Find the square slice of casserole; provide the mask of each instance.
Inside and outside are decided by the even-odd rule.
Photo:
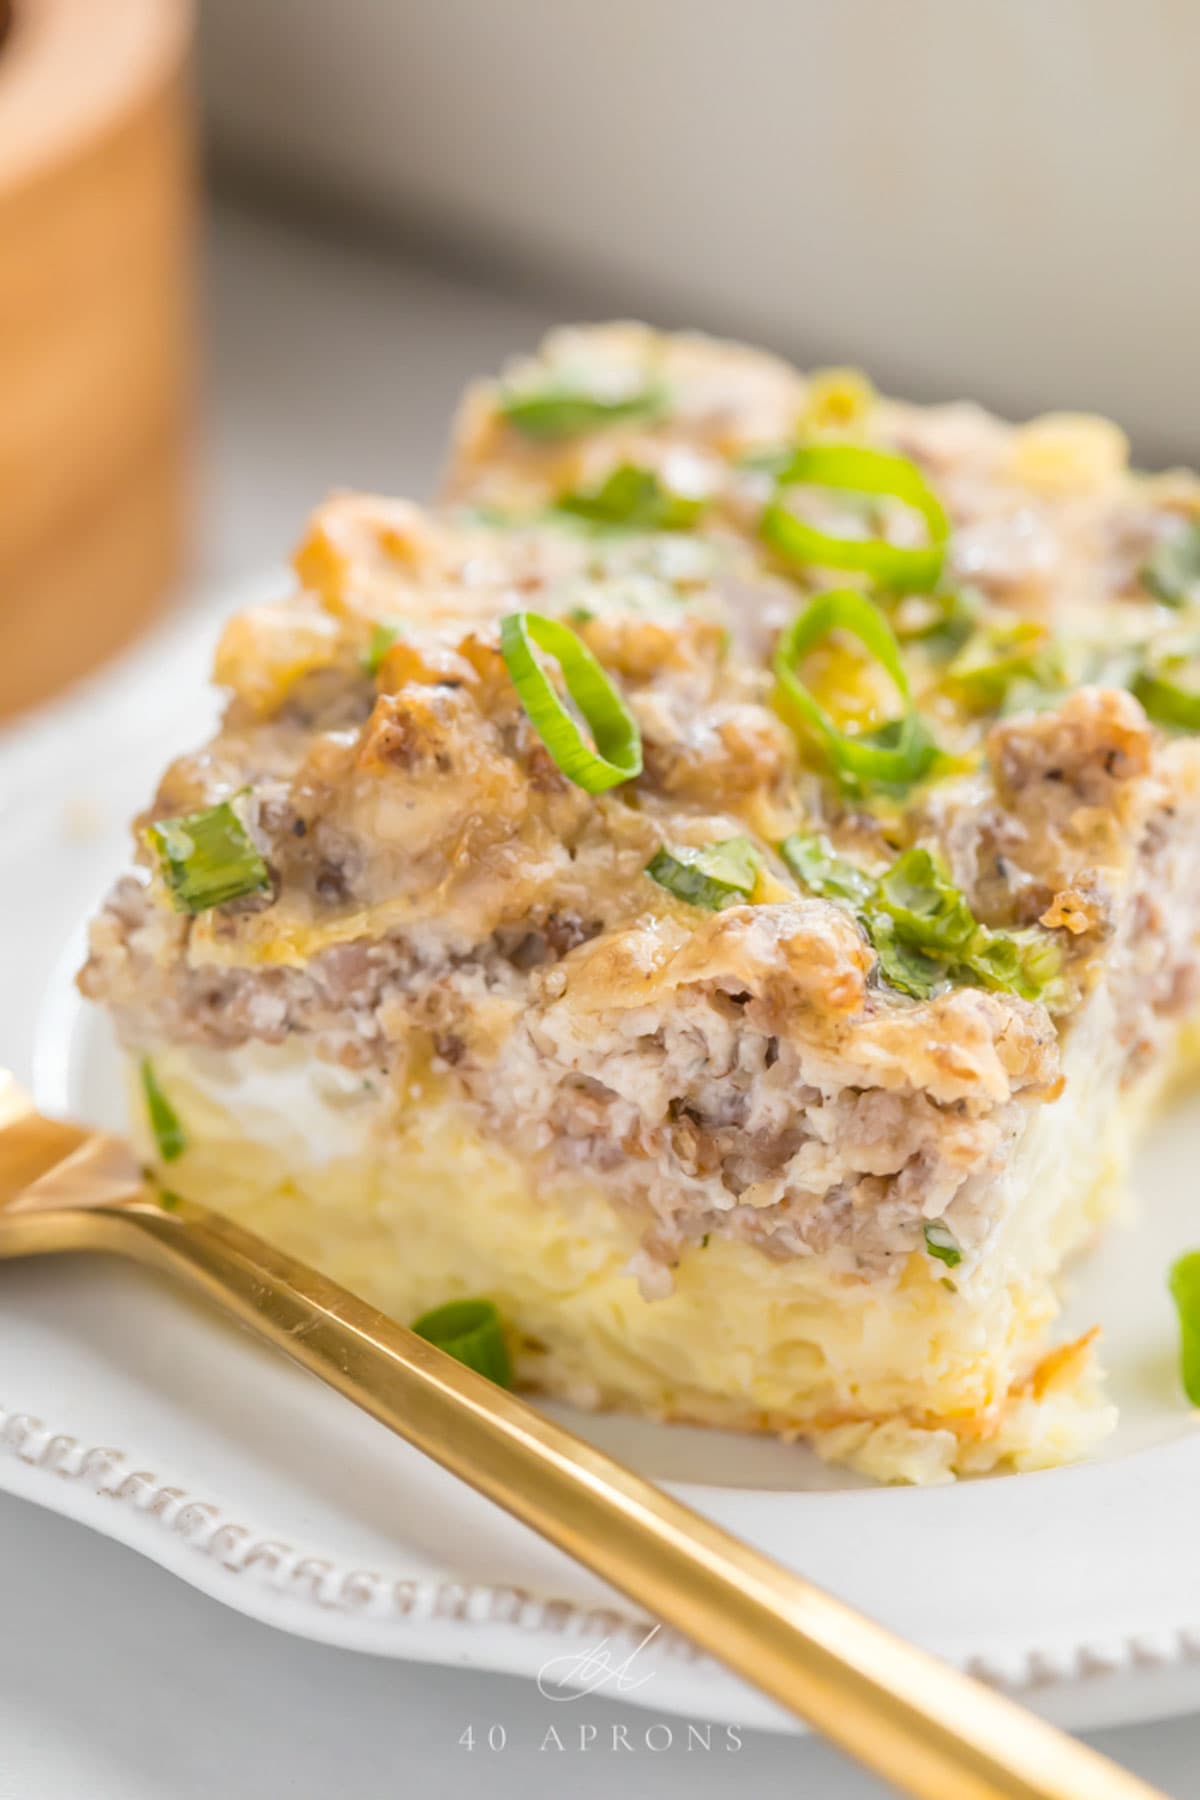
[[[227,626],[214,671],[230,702],[215,740],[170,766],[136,832],[137,863],[95,919],[82,989],[109,1009],[129,1056],[138,1140],[167,1187],[223,1209],[406,1320],[455,1297],[488,1296],[505,1319],[519,1382],[582,1405],[784,1434],[882,1477],[920,1480],[1078,1456],[1110,1423],[1087,1339],[1056,1342],[1059,1277],[1118,1201],[1134,1129],[1174,1065],[1194,1000],[1200,884],[1200,708],[1194,680],[1200,508],[1191,478],[1132,474],[1120,432],[1103,420],[1056,416],[1013,428],[969,407],[919,409],[880,399],[852,372],[805,378],[769,356],[704,339],[621,326],[566,332],[463,403],[441,507],[341,494],[319,509],[295,559],[296,593]]]

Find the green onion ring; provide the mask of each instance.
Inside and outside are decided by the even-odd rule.
[[[940,576],[950,532],[949,516],[915,464],[903,456],[881,451],[831,444],[820,444],[798,448],[777,474],[777,492],[801,483],[892,497],[915,509],[926,522],[930,543],[920,548],[896,546],[883,539],[847,539],[829,534],[800,519],[778,496],[767,505],[760,522],[760,535],[781,557],[794,564],[860,569],[896,592],[932,590]]]
[[[502,1322],[495,1304],[485,1299],[464,1299],[450,1302],[423,1314],[412,1324],[413,1333],[500,1386],[510,1388],[513,1384],[513,1374]]]
[[[565,623],[530,611],[505,616],[500,625],[500,649],[521,704],[556,765],[569,780],[594,795],[638,776],[642,769],[642,750],[638,726],[595,656]],[[589,746],[535,654],[535,645],[558,662],[569,694],[593,733],[595,748]]]
[[[867,781],[910,784],[928,772],[940,755],[916,710],[897,641],[880,610],[858,590],[834,589],[817,596],[784,633],[776,648],[773,665],[779,688],[800,715],[824,740],[831,757],[841,774]],[[867,734],[858,737],[842,732],[796,674],[795,666],[807,652],[836,628],[851,632],[880,664],[899,693],[905,709],[902,718],[883,730],[894,733],[893,743],[872,742]]]

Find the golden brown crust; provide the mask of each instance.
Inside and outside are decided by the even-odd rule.
[[[969,407],[918,409],[873,397],[863,384],[810,382],[771,357],[706,340],[620,326],[556,334],[540,353],[465,401],[442,510],[344,493],[320,507],[296,556],[297,593],[228,625],[215,670],[233,698],[216,740],[166,772],[150,816],[182,814],[231,796],[270,871],[270,892],[181,922],[159,880],[119,898],[98,928],[86,986],[115,1005],[129,1041],[233,1042],[311,1033],[323,1056],[388,1071],[428,1053],[497,1133],[525,1118],[545,1160],[595,1164],[652,1217],[646,1241],[663,1266],[689,1236],[716,1228],[788,1255],[851,1249],[854,1268],[874,1272],[921,1248],[924,1222],[948,1217],[973,1255],[985,1242],[1010,1153],[1034,1112],[1062,1091],[1060,1043],[1099,992],[1129,1080],[1168,1036],[1195,980],[1188,848],[1200,810],[1197,744],[1167,737],[1125,687],[1131,646],[1163,629],[1163,612],[1139,578],[1140,561],[1178,522],[1191,490],[1131,475],[1120,436],[1096,420],[1055,418],[1014,429]],[[758,526],[773,485],[760,456],[801,432],[903,451],[934,481],[954,525],[945,578],[936,594],[878,597],[899,638],[917,704],[943,755],[930,778],[901,793],[839,786],[822,746],[775,691],[771,659],[782,628],[836,573],[785,566],[765,548]],[[983,928],[1047,936],[1063,966],[1055,991],[964,960],[921,987],[885,958],[861,907],[808,892],[780,848],[791,832],[819,835],[873,877],[913,845],[940,856]],[[500,649],[500,620],[522,609],[567,621],[599,661],[639,728],[644,768],[636,779],[594,794],[566,779],[525,710]],[[561,442],[531,441],[504,418],[505,395],[531,382],[581,376],[605,392],[661,381],[670,404]],[[595,529],[560,510],[565,489],[592,488],[627,463],[706,503],[693,532]],[[848,734],[884,727],[897,708],[891,681],[836,635],[805,662],[805,681]],[[647,872],[656,853],[692,851],[748,839],[758,871],[715,912],[681,899]],[[815,520],[844,537],[881,533],[910,544],[917,523],[889,501],[815,494]],[[994,645],[1031,665],[1018,683],[973,681]],[[975,598],[944,617],[953,583]]]

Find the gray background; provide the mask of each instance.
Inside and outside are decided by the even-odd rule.
[[[1197,461],[1199,236],[1191,228],[1200,136],[1194,77],[1200,57],[1200,7],[1190,0],[662,0],[264,0],[202,0],[201,67],[210,138],[225,166],[338,218],[364,216],[478,262],[568,285],[587,311],[651,310],[657,320],[730,330],[817,363],[864,362],[882,383],[917,398],[975,396],[1005,412],[1095,408],[1121,419],[1144,458]]]

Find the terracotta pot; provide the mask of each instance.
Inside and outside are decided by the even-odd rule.
[[[190,313],[193,201],[186,67],[192,22],[186,0],[12,0],[0,52],[0,461],[0,714],[24,707],[82,673],[128,638],[157,609],[181,563],[193,333]]]

